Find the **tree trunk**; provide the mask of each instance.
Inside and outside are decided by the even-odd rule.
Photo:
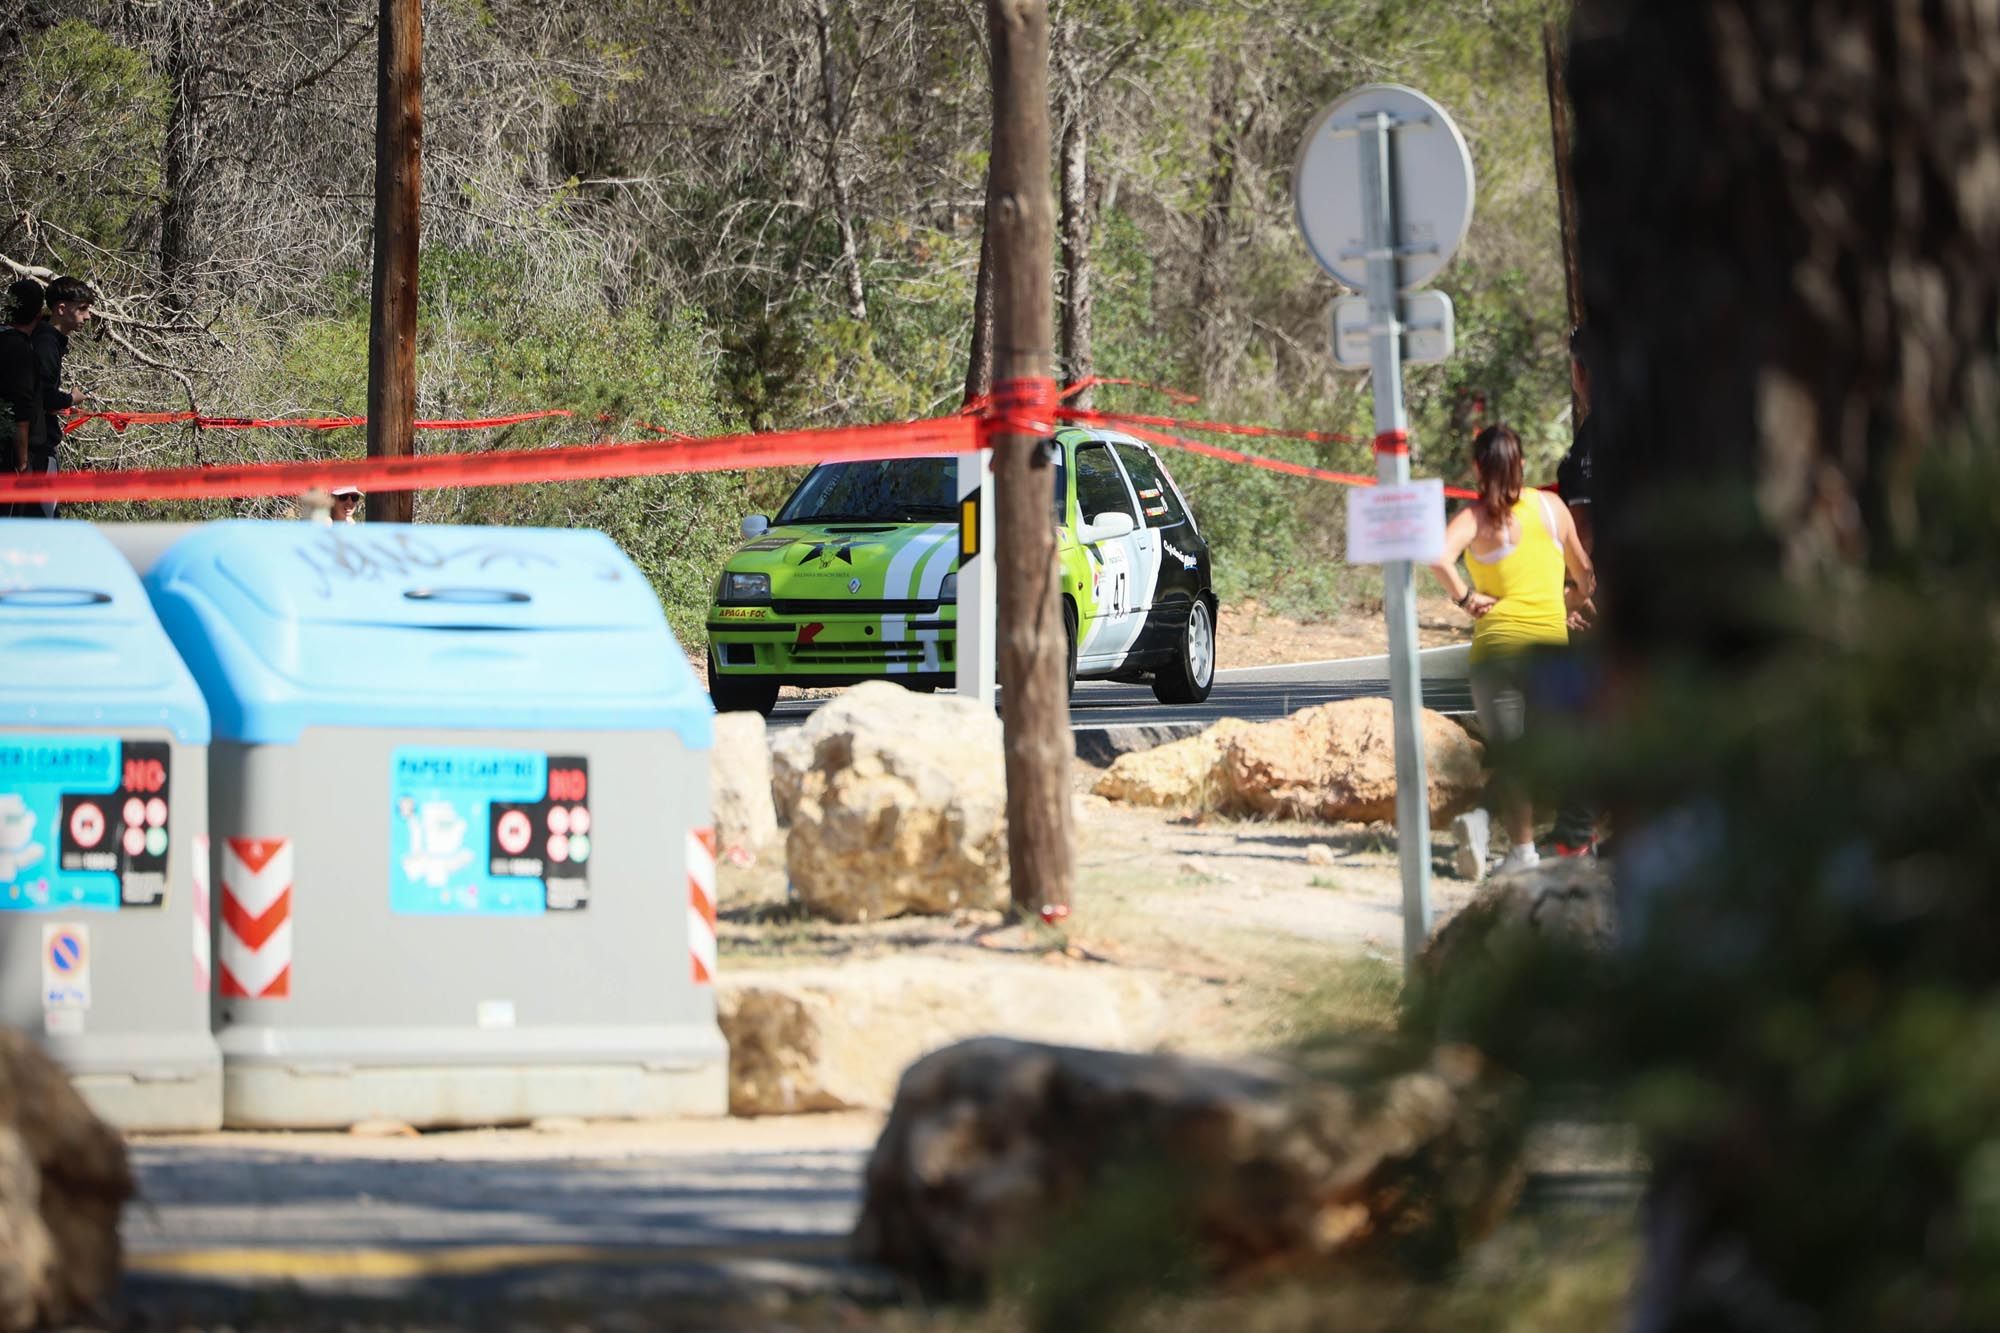
[[[1060,219],[1062,294],[1060,313],[1060,363],[1063,382],[1077,386],[1094,374],[1093,331],[1093,272],[1091,243],[1094,221],[1093,192],[1088,172],[1089,95],[1076,56],[1076,19],[1069,18],[1060,26],[1057,44],[1058,103],[1062,128],[1060,150]],[[1089,408],[1094,391],[1086,387],[1072,396],[1076,407]]]
[[[1566,58],[1560,26],[1552,21],[1545,23],[1543,35],[1547,97],[1550,115],[1553,162],[1564,269],[1567,318],[1571,330],[1578,330],[1585,324],[1576,243],[1575,208],[1569,107],[1565,66]],[[1571,420],[1573,429],[1581,424],[1586,408],[1579,399],[1572,380]]]
[[[857,320],[866,320],[868,312],[848,184],[841,163],[843,108],[835,63],[831,15],[828,0],[814,0],[813,10],[820,68],[821,115],[826,137],[824,168],[841,246],[841,266],[846,285],[849,313]]]
[[[1049,430],[1052,224],[1049,182],[1048,18],[1045,0],[987,0],[995,93],[988,224],[995,270],[995,390],[1003,417],[994,441],[999,593],[999,676],[1003,693],[1012,899],[1017,910],[1051,917],[1068,914],[1073,876],[1068,768],[1073,751],[1067,712],[1067,636],[1059,596],[1060,583],[1050,503],[1054,475],[1042,441]]]
[[[1202,211],[1193,300],[1202,379],[1205,384],[1220,363],[1223,324],[1219,307],[1226,282],[1226,257],[1237,168],[1235,109],[1240,72],[1232,62],[1213,86],[1209,119],[1209,165],[1206,200]]]
[[[410,457],[414,454],[415,368],[422,146],[422,17],[420,0],[379,0],[374,252],[369,364],[367,449],[370,457]],[[412,492],[376,492],[365,497],[370,521],[410,522],[414,513]]]
[[[167,47],[163,70],[171,97],[163,152],[159,250],[163,306],[171,312],[183,312],[191,302],[190,279],[194,182],[199,169],[200,79],[191,18],[184,6],[170,5],[166,13]]]
[[[1612,641],[1636,697],[1689,661],[1715,679],[1746,680],[1785,634],[1765,600],[1774,585],[1862,567],[1914,534],[1913,465],[1927,445],[1991,414],[2000,341],[2000,140],[1992,110],[2000,100],[2000,34],[1987,7],[1884,0],[1580,0],[1569,59],[1582,304],[1591,318],[1598,552]],[[1732,1198],[1770,1197],[1757,1154],[1736,1144],[1659,1155],[1646,1214],[1647,1253],[1631,1324],[1636,1329],[1806,1327],[1769,1276],[1778,1261],[1754,1239],[1729,1234]],[[1762,920],[1764,938],[1784,939],[1791,923]],[[1723,1077],[1743,1084],[1772,1073],[1731,1068]],[[1759,810],[1715,810],[1714,819],[1756,820]],[[1706,812],[1699,778],[1686,798]]]
[[[981,242],[975,286],[975,297],[972,316],[964,401],[969,404],[988,395],[992,388],[994,319],[993,312],[994,267],[992,256],[993,244],[993,213],[991,186],[991,170],[989,166],[981,218]]]
[[[2000,155],[1989,108],[2000,91],[2000,33],[1973,8],[1897,0],[1587,0],[1577,8],[1570,68],[1583,303],[1593,323],[1593,417],[1602,415],[1596,485],[1611,631],[1631,653],[1722,653],[1756,647],[1745,570],[1792,571],[1865,558],[1877,536],[1910,519],[1907,478],[1914,456],[1969,404],[1990,403],[2000,304],[2000,195],[1992,165]]]
[[[1566,57],[1561,29],[1557,23],[1545,23],[1543,32],[1547,99],[1549,104],[1553,160],[1564,268],[1566,307],[1571,328],[1581,327],[1584,322],[1575,233],[1575,210],[1569,106],[1565,68]]]

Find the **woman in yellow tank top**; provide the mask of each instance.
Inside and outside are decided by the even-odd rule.
[[[1523,488],[1523,453],[1518,435],[1505,425],[1482,430],[1472,445],[1480,499],[1454,516],[1447,527],[1444,562],[1433,569],[1456,603],[1475,619],[1471,655],[1474,702],[1489,743],[1501,746],[1518,739],[1526,727],[1525,699],[1515,675],[1519,657],[1539,649],[1563,647],[1568,641],[1565,574],[1574,579],[1585,598],[1593,591],[1594,573],[1566,505],[1548,492]],[[1511,843],[1502,871],[1536,864],[1531,804],[1518,792],[1498,792],[1499,814]],[[1472,583],[1463,585],[1457,568],[1461,555],[1466,559]]]

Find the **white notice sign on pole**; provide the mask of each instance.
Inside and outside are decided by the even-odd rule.
[[[1349,491],[1347,555],[1350,564],[1381,564],[1402,561],[1425,565],[1439,563],[1443,557],[1446,527],[1442,481],[1434,478],[1399,484],[1379,484],[1373,487],[1357,487]]]

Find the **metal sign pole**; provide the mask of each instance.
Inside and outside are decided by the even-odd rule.
[[[997,703],[997,584],[994,554],[994,522],[991,450],[983,449],[957,457],[957,476],[960,516],[955,662],[956,690],[960,697],[973,698],[991,710]]]
[[[1385,484],[1407,484],[1410,474],[1402,384],[1401,289],[1395,209],[1396,131],[1393,117],[1379,110],[1362,118],[1360,163],[1370,321],[1373,337],[1372,380],[1377,438],[1378,480]],[[1414,965],[1428,938],[1431,926],[1428,788],[1421,725],[1421,698],[1412,563],[1399,561],[1383,565],[1396,762],[1398,844],[1404,903],[1404,954],[1406,969]]]

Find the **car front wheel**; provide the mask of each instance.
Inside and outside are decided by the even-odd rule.
[[[1198,597],[1192,604],[1180,635],[1173,663],[1155,674],[1153,685],[1156,698],[1165,703],[1190,704],[1203,702],[1209,697],[1213,684],[1216,656],[1214,624],[1208,601]]]
[[[780,686],[774,678],[760,676],[734,677],[725,675],[718,670],[716,655],[712,646],[708,656],[709,693],[716,712],[755,712],[768,718],[777,702]]]

